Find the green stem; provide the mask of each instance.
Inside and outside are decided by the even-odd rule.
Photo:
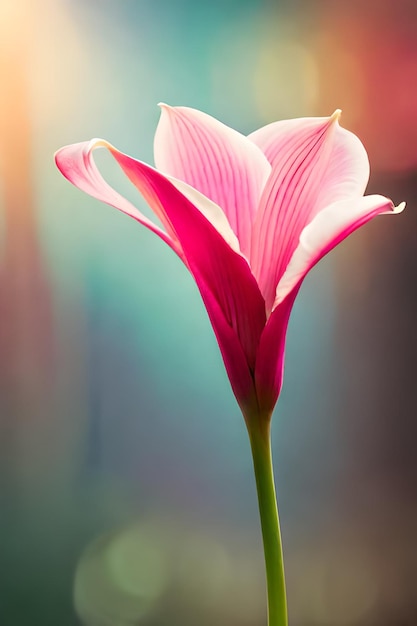
[[[266,571],[268,603],[268,626],[288,626],[286,595],[282,546],[273,472],[270,438],[270,426],[269,421],[264,421],[249,428],[249,435],[251,446],[256,482],[263,541]]]

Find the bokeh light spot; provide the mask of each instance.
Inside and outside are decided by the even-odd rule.
[[[135,624],[147,614],[164,592],[168,579],[168,568],[157,532],[146,526],[133,526],[111,535],[99,538],[89,546],[81,557],[75,574],[74,599],[76,611],[86,626],[129,626]]]

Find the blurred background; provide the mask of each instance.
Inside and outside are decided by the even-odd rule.
[[[98,136],[108,139],[120,149],[151,163],[159,100],[200,108],[245,133],[279,118],[328,114],[343,108],[342,124],[358,134],[368,149],[372,170],[369,189],[409,204],[402,216],[377,218],[324,259],[304,283],[290,323],[284,388],[274,416],[273,447],[285,553],[291,626],[414,626],[417,622],[417,462],[416,449],[417,295],[417,5],[415,0],[210,0],[0,0],[0,626],[265,625],[266,615],[263,564],[256,496],[247,436],[207,316],[191,277],[165,244],[130,219],[72,188],[55,169],[52,154],[62,145]],[[101,153],[98,160],[111,181],[144,209],[143,203]]]

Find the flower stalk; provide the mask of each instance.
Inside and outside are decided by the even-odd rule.
[[[265,559],[268,605],[268,626],[288,626],[285,579],[282,545],[278,510],[274,481],[270,435],[270,420],[255,421],[248,429],[253,461],[257,491]]]

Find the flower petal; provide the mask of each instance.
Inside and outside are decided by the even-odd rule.
[[[240,252],[240,247],[239,242],[229,223],[225,214],[221,208],[194,188],[184,182],[177,179],[171,176],[165,176],[192,204],[198,208],[201,212],[211,223],[235,252]]]
[[[275,297],[275,289],[298,243],[301,231],[322,208],[340,199],[363,195],[369,176],[369,163],[365,149],[357,137],[339,126],[337,121],[341,111],[337,111],[329,118],[306,118],[273,123],[248,136],[265,152],[272,165],[272,173],[265,187],[253,229],[250,263],[266,301],[267,310],[270,311]]]
[[[165,228],[165,232],[150,220],[128,201],[111,187],[102,177],[92,157],[92,150],[101,147],[108,147],[109,143],[100,139],[94,139],[90,141],[77,143],[65,146],[55,153],[55,161],[58,168],[64,176],[74,185],[91,196],[112,206],[118,210],[132,217],[155,233],[173,249],[183,259],[181,247],[164,213],[158,206],[152,207]]]
[[[277,289],[277,295],[273,309],[261,337],[256,364],[255,381],[260,411],[271,412],[277,400],[282,385],[286,331],[293,303],[306,274],[320,259],[350,234],[378,214],[387,213],[400,213],[404,208],[405,202],[395,208],[390,200],[382,196],[374,195],[357,199],[336,202],[320,212],[302,232],[299,244]]]
[[[271,314],[262,333],[258,349],[255,373],[255,384],[259,410],[260,415],[271,415],[279,395],[282,386],[283,378],[286,336],[289,319],[292,308],[298,289],[294,289],[288,296]]]
[[[300,283],[311,268],[325,255],[354,231],[374,217],[382,213],[400,213],[404,208],[406,203],[401,203],[398,207],[394,207],[392,201],[380,195],[371,195],[352,200],[345,200],[336,202],[319,212],[308,226],[302,231],[298,245],[277,287],[274,308],[278,306],[296,286]]]
[[[165,176],[153,168],[122,153],[103,140],[96,141],[65,148],[57,154],[57,163],[64,175],[79,188],[129,214],[146,225],[134,207],[125,204],[126,200],[112,189],[98,173],[90,152],[96,147],[103,146],[107,148],[131,181],[135,185],[170,232],[173,241],[178,242],[184,260],[194,277],[201,293],[216,335],[233,390],[242,409],[253,403],[255,396],[252,374],[254,370],[257,345],[265,322],[264,301],[247,262],[240,254],[236,254],[223,237],[197,207]],[[198,193],[198,202],[206,199]]]
[[[154,148],[155,162],[159,170],[189,184],[209,198],[223,209],[233,230],[239,239],[241,250],[248,258],[250,253],[251,228],[262,191],[271,170],[271,166],[262,151],[246,137],[203,112],[187,107],[170,107],[163,104],[160,119],[155,136]]]

